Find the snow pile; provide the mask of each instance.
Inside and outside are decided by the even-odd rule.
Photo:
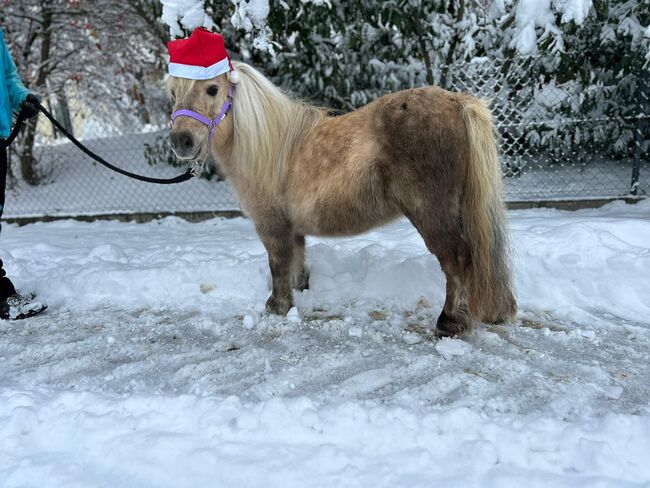
[[[516,238],[513,244],[517,268],[516,279],[521,308],[553,311],[554,316],[572,319],[587,317],[582,311],[596,309],[634,321],[647,322],[650,315],[650,293],[648,271],[650,267],[650,255],[647,251],[650,240],[650,224],[641,209],[647,209],[650,202],[644,202],[639,207],[629,210],[623,203],[611,204],[608,209],[621,211],[626,219],[615,213],[609,219],[602,210],[586,210],[572,214],[549,209],[537,211],[536,216],[526,220],[525,229],[514,219],[512,228]]]
[[[252,223],[246,219],[214,220],[199,224],[189,224],[175,217],[143,225],[103,222],[81,224],[71,221],[61,221],[18,229],[4,225],[0,247],[11,251],[4,261],[12,263],[12,275],[22,278],[24,286],[36,289],[55,307],[70,307],[87,310],[105,306],[128,308],[139,306],[160,307],[173,303],[174,307],[208,309],[222,316],[263,305],[268,293],[269,275],[265,250],[254,232]],[[608,205],[607,210],[586,210],[574,213],[545,209],[512,213],[513,251],[518,299],[523,310],[543,312],[552,310],[555,317],[570,320],[597,310],[633,321],[644,322],[650,315],[650,294],[646,272],[650,267],[647,245],[650,240],[650,226],[646,220],[648,202],[632,207],[619,203]],[[414,309],[422,296],[435,307],[441,307],[444,299],[444,277],[436,261],[426,252],[420,236],[405,219],[381,229],[348,239],[309,239],[308,263],[311,268],[311,291],[297,296],[299,308],[337,307],[348,304]]]
[[[567,212],[546,209],[509,212],[520,314],[516,325],[480,325],[469,338],[436,340],[431,332],[444,298],[444,277],[416,231],[404,220],[350,239],[308,239],[307,255],[311,273],[310,289],[295,295],[296,306],[286,318],[263,313],[269,285],[268,260],[249,220],[239,219],[189,223],[173,217],[145,224],[65,221],[24,226],[3,225],[0,255],[19,288],[35,289],[51,305],[47,313],[26,321],[0,322],[0,486],[283,486],[604,486],[641,485],[650,482],[650,401],[650,203],[611,204],[602,209]]]
[[[127,398],[83,393],[13,393],[0,394],[0,450],[0,472],[5,474],[3,486],[118,486],[195,487],[199,486],[276,487],[413,487],[444,486],[593,486],[612,486],[650,479],[650,470],[646,458],[650,448],[650,418],[609,414],[598,420],[576,423],[547,419],[488,419],[468,408],[421,412],[351,402],[321,408],[307,398],[277,399],[257,404],[243,403],[235,397],[221,399],[189,396],[132,396]]]

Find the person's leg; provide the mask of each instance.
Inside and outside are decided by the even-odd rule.
[[[22,295],[17,292],[11,280],[7,277],[4,269],[2,260],[0,258],[0,319],[21,319],[33,316],[41,312],[47,308],[46,304],[37,300],[33,294],[28,294]],[[0,140],[0,217],[1,219],[4,207],[5,199],[6,179],[8,166],[7,150],[3,140]]]
[[[2,217],[5,201],[5,194],[7,170],[8,161],[7,158],[7,150],[3,140],[0,140],[0,218]],[[0,300],[3,300],[17,293],[11,281],[6,277],[6,273],[4,269],[2,260],[0,258]],[[1,222],[0,224],[0,233],[1,231]]]
[[[0,300],[4,300],[11,296],[17,294],[14,286],[10,279],[6,276],[6,272],[3,267],[3,263],[0,258]]]
[[[0,219],[3,213],[5,201],[6,177],[7,177],[8,163],[7,148],[4,139],[0,139]],[[1,231],[1,224],[0,229]]]

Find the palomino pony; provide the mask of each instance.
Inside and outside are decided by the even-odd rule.
[[[329,116],[325,110],[289,98],[258,71],[244,63],[233,63],[241,78],[236,85],[230,84],[227,74],[201,81],[170,77],[168,91],[175,103],[171,140],[176,155],[186,160],[203,161],[211,154],[219,171],[230,180],[268,253],[272,280],[272,293],[265,306],[270,313],[286,314],[292,306],[292,288],[307,289],[309,277],[305,264],[305,235],[340,236],[361,233],[404,214],[416,228],[430,252],[437,256],[446,277],[446,299],[437,323],[437,336],[461,335],[472,330],[474,320],[492,323],[514,320],[517,305],[512,292],[500,166],[491,114],[484,101],[463,93],[452,93],[436,87],[415,88],[390,94],[346,115]]]

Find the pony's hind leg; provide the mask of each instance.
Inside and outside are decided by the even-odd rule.
[[[293,287],[299,291],[303,291],[309,288],[309,272],[305,264],[305,237],[301,235],[296,235],[294,241],[294,252],[292,265],[293,281]]]
[[[269,225],[257,225],[257,232],[267,251],[272,278],[272,293],[266,303],[266,308],[268,312],[280,315],[285,315],[293,305],[291,284],[295,245],[293,232],[288,224],[274,222]]]
[[[437,257],[446,278],[446,296],[444,306],[436,325],[436,336],[442,337],[462,335],[470,332],[474,326],[468,303],[468,285],[470,258],[469,250],[461,235],[461,225],[458,219],[447,216],[446,222],[442,223],[438,220],[441,216],[431,213],[418,216],[407,215],[422,237],[429,251]]]
[[[471,332],[474,322],[469,307],[468,299],[469,293],[469,250],[463,240],[459,239],[456,245],[452,245],[448,251],[439,251],[435,253],[438,258],[446,278],[446,297],[442,312],[438,318],[436,326],[436,336],[441,337],[448,337],[462,335]],[[455,251],[451,250],[455,247]]]

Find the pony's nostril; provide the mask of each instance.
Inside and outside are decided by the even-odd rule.
[[[171,139],[172,145],[176,150],[180,150],[184,153],[188,153],[192,151],[194,147],[193,139],[190,133],[185,131],[178,133],[171,133]]]
[[[185,149],[187,150],[192,149],[193,145],[192,137],[189,134],[185,133],[181,135],[181,146]]]

